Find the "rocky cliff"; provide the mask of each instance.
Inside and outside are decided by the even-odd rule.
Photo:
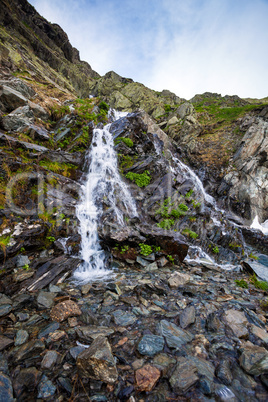
[[[205,401],[267,401],[267,347],[268,237],[261,231],[249,227],[256,215],[262,223],[268,219],[268,185],[267,144],[268,106],[262,101],[243,100],[237,97],[206,93],[187,101],[166,90],[157,92],[111,71],[101,78],[79,56],[60,27],[44,20],[26,0],[0,1],[0,46],[1,52],[0,89],[0,395],[6,400],[48,400],[136,401],[196,400]],[[106,193],[93,200],[99,209],[96,230],[109,272],[99,279],[81,283],[74,282],[73,272],[81,265],[81,232],[76,212],[91,159],[87,149],[95,147],[94,133],[108,123],[120,177],[136,206],[137,214],[130,213],[116,183],[109,185],[111,170],[107,169]],[[128,112],[117,120],[111,108]],[[122,218],[120,223],[116,208],[120,208]]]

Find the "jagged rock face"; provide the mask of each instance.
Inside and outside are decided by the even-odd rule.
[[[268,122],[265,118],[259,117],[247,118],[240,123],[242,128],[246,127],[247,130],[236,153],[233,158],[235,170],[227,174],[224,178],[218,190],[219,195],[223,195],[226,191],[228,194],[228,202],[232,211],[243,217],[249,222],[257,215],[263,223],[268,217],[268,195],[267,191],[268,185],[268,160],[267,156],[268,144]]]
[[[112,107],[118,110],[134,111],[140,108],[151,115],[154,119],[160,116],[165,114],[165,104],[179,105],[183,100],[169,91],[165,90],[160,93],[152,90],[139,83],[127,78],[123,78],[112,71],[106,74],[100,79],[93,83],[90,90],[93,95],[105,97]]]
[[[0,42],[2,57],[1,63],[2,67],[1,72],[8,75],[11,69],[14,71],[19,68],[32,71],[35,75],[42,75],[48,77],[61,86],[67,88],[72,92],[76,91],[81,96],[88,95],[89,89],[89,82],[94,78],[100,77],[97,73],[91,69],[89,64],[80,60],[79,53],[76,49],[72,47],[65,32],[56,24],[51,24],[38,14],[34,8],[25,0],[21,1],[15,0],[9,1],[1,0],[0,5],[1,9],[0,22],[3,27],[2,33],[0,33]],[[32,54],[31,61],[28,57],[31,52]],[[55,74],[55,69],[59,74]]]

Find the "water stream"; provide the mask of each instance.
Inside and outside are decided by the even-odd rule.
[[[137,211],[135,203],[126,185],[122,180],[119,173],[117,163],[117,156],[114,147],[113,136],[109,131],[110,123],[102,129],[94,129],[93,134],[92,143],[87,157],[89,168],[86,179],[82,187],[81,200],[77,207],[76,213],[80,224],[81,244],[81,250],[80,255],[83,262],[74,274],[74,279],[81,281],[91,280],[98,277],[103,277],[112,273],[106,267],[106,252],[102,249],[98,233],[98,222],[102,215],[104,206],[110,209],[118,225],[124,226],[124,215],[126,214],[131,217],[137,216]],[[117,112],[116,119],[121,116]]]

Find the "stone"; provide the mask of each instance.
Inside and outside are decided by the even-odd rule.
[[[254,335],[266,344],[268,344],[268,334],[266,330],[258,327],[255,325],[251,325],[251,331],[253,335]]]
[[[12,299],[11,299],[5,295],[0,293],[0,307],[1,305],[5,305],[9,304],[12,305]]]
[[[225,385],[229,385],[231,384],[233,380],[233,376],[230,367],[230,361],[226,359],[220,361],[216,371],[217,376]]]
[[[172,117],[172,118],[168,120],[167,124],[168,126],[177,124],[179,121],[179,119],[175,116]]]
[[[146,271],[151,272],[156,271],[158,270],[158,266],[156,262],[154,262],[152,263],[148,265],[147,264]]]
[[[164,347],[164,338],[161,336],[146,334],[140,339],[137,349],[138,350],[140,354],[149,356],[151,357],[162,351]]]
[[[152,391],[160,377],[161,373],[159,369],[149,364],[146,364],[146,365],[139,369],[135,372],[136,387],[139,392],[144,392],[142,391],[148,392]]]
[[[24,129],[33,123],[34,119],[34,115],[29,106],[23,106],[14,110],[9,114],[3,117],[2,119],[2,123],[5,130],[10,131],[20,131]]]
[[[16,266],[19,268],[26,266],[24,265],[28,265],[32,262],[29,259],[27,255],[18,255],[16,263]]]
[[[43,351],[45,348],[45,346],[43,342],[39,340],[35,340],[33,339],[27,343],[22,345],[17,352],[16,351],[15,357],[18,363],[24,360],[30,359],[31,358],[36,359],[34,358],[40,357],[40,355]]]
[[[53,322],[39,332],[38,337],[39,339],[44,338],[48,337],[46,336],[52,333],[60,328],[60,324],[57,322]]]
[[[37,104],[30,101],[28,101],[28,104],[34,115],[34,116],[43,120],[44,120],[48,119],[49,115],[47,111],[44,108]]]
[[[50,137],[48,131],[42,127],[32,124],[24,130],[28,130],[30,136],[33,140],[40,141],[49,141]]]
[[[0,401],[3,402],[14,402],[13,395],[13,390],[12,383],[9,377],[6,375],[0,372]]]
[[[194,337],[191,333],[180,328],[174,324],[168,321],[164,320],[162,320],[159,324],[158,329],[159,334],[160,334],[164,337],[166,341],[168,346],[171,348],[179,349],[185,344],[192,341]]]
[[[177,360],[177,364],[175,369],[172,375],[169,380],[171,386],[174,391],[180,394],[184,394],[194,385],[199,381],[199,377],[197,375],[197,371],[196,367],[193,362],[189,361],[188,359],[180,356]]]
[[[183,286],[187,283],[189,283],[191,279],[192,279],[190,275],[181,273],[176,271],[176,272],[173,273],[168,280],[168,283],[171,289],[175,289],[181,286]]]
[[[28,341],[29,335],[27,331],[25,330],[19,330],[16,335],[15,342],[15,346],[20,346],[24,344],[24,343]]]
[[[186,308],[185,308],[181,314],[180,315],[180,326],[184,329],[188,327],[189,325],[194,323],[195,321],[195,310],[194,306],[190,306]]]
[[[224,312],[224,318],[229,328],[231,328],[234,334],[239,338],[244,338],[248,336],[248,332],[247,327],[248,321],[244,313],[237,310],[231,309]]]
[[[249,374],[254,375],[259,375],[268,373],[268,353],[265,348],[254,345],[249,342],[247,342],[243,348],[243,351],[239,359],[240,366]]]
[[[192,104],[188,102],[185,102],[178,107],[177,112],[178,116],[182,119],[183,119],[187,116],[193,113],[194,113],[194,108]]]
[[[112,313],[112,316],[113,314],[115,324],[121,326],[128,326],[134,324],[137,319],[135,315],[133,313],[121,310],[117,310]]]
[[[11,77],[11,78],[4,80],[0,80],[0,85],[3,85],[14,90],[18,92],[23,96],[28,99],[33,97],[36,93],[33,88],[29,85],[26,84],[23,80],[16,77]]]
[[[0,351],[1,351],[5,349],[14,343],[15,342],[11,339],[5,336],[1,335],[0,336]]]
[[[8,314],[12,311],[12,306],[8,304],[6,305],[1,305],[0,308],[0,317],[4,316]]]
[[[105,337],[107,337],[115,332],[113,328],[109,328],[104,326],[98,326],[93,325],[89,326],[81,326],[76,328],[76,332],[79,338],[83,341],[88,341],[90,342],[100,336]]]
[[[38,398],[43,399],[47,399],[51,397],[55,394],[56,390],[56,386],[49,380],[47,376],[43,375],[41,380],[38,386]]]
[[[45,291],[41,290],[43,291],[40,291],[37,297],[37,302],[39,306],[39,307],[43,308],[47,308],[47,309],[52,307],[54,303],[55,293],[53,293]]]
[[[79,354],[89,347],[87,345],[83,346],[85,345],[77,345],[79,346],[72,347],[69,352],[70,352],[70,353],[74,360],[76,360]]]
[[[118,374],[115,360],[112,354],[111,347],[106,337],[97,337],[89,347],[77,356],[77,365],[78,369],[82,376],[88,377],[92,379],[99,380],[109,384],[112,384],[116,382],[118,378]]]
[[[77,303],[74,302],[70,300],[67,300],[60,303],[59,303],[55,306],[53,308],[50,315],[52,320],[56,321],[61,322],[68,318],[73,316],[77,316],[81,315],[81,311]]]
[[[56,364],[59,357],[59,355],[56,351],[50,350],[51,351],[47,351],[47,352],[43,358],[42,362],[41,363],[41,368],[44,369],[52,369],[55,365]]]
[[[25,397],[30,392],[34,391],[38,384],[40,380],[42,373],[39,371],[34,367],[30,367],[28,368],[22,368],[18,375],[16,377],[14,383],[14,388],[15,394],[17,398],[21,398],[23,393],[24,393]]]
[[[1,109],[5,112],[9,113],[15,109],[21,106],[23,106],[27,104],[27,99],[19,92],[14,89],[10,88],[9,86],[3,85],[0,84],[0,101]]]

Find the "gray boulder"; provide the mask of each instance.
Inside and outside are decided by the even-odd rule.
[[[8,131],[21,131],[34,122],[34,115],[32,111],[29,106],[21,106],[23,107],[19,107],[9,114],[3,117],[2,122],[4,129]]]
[[[21,106],[25,106],[27,104],[27,100],[22,94],[15,90],[5,85],[0,85],[0,108],[4,113],[8,113]]]

